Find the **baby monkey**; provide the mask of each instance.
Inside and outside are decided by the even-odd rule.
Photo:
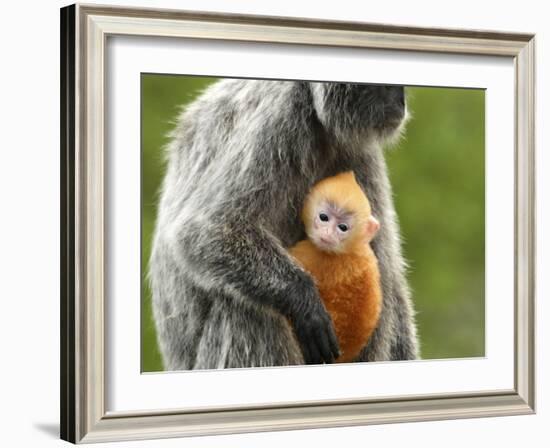
[[[369,201],[356,181],[353,172],[349,171],[324,179],[313,186],[305,200],[301,216],[308,239],[299,242],[288,250],[297,261],[315,280],[322,300],[333,322],[340,349],[340,355],[335,362],[351,362],[357,357],[376,327],[380,313],[382,297],[378,262],[369,244],[378,231],[380,224],[372,215]]]

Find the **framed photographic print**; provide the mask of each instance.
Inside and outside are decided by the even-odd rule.
[[[534,413],[534,36],[530,35],[179,11],[75,5],[61,9],[61,206],[62,212],[61,373],[61,437],[76,443]]]

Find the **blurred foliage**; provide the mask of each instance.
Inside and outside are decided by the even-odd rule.
[[[409,264],[408,276],[415,306],[422,359],[471,357],[484,356],[484,341],[484,279],[485,271],[484,178],[484,90],[423,87],[407,87],[407,102],[412,115],[402,141],[386,152],[397,212],[400,220],[404,254]],[[142,79],[142,340],[142,371],[162,371],[161,357],[158,350],[151,308],[151,298],[146,276],[159,189],[163,176],[163,149],[168,141],[167,134],[173,127],[181,106],[191,101],[216,78],[143,74]]]

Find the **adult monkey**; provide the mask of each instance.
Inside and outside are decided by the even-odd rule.
[[[398,133],[406,113],[403,87],[291,81],[225,80],[213,85],[186,109],[173,133],[168,152],[168,163],[160,200],[150,266],[153,306],[159,344],[167,370],[268,366],[332,362],[338,353],[333,326],[311,278],[290,259],[286,249],[305,237],[299,215],[301,206],[311,186],[325,177],[352,169],[371,202],[373,213],[380,221],[381,230],[371,244],[379,262],[382,284],[383,304],[378,327],[357,360],[365,361],[414,359],[417,355],[416,333],[400,247],[400,239],[382,147],[384,141]]]

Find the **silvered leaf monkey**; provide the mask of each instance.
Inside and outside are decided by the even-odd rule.
[[[366,361],[414,359],[417,355],[416,332],[400,246],[399,232],[382,145],[400,132],[406,113],[404,89],[398,86],[292,81],[250,80],[223,80],[211,86],[183,112],[173,132],[167,155],[167,169],[161,192],[149,270],[158,340],[166,370],[275,366],[332,362],[340,353],[332,323],[313,280],[292,258],[287,249],[306,236],[299,212],[311,187],[322,179],[351,169],[371,203],[372,211],[380,222],[380,230],[371,245],[379,264],[383,298],[378,326],[356,360]]]
[[[369,244],[379,229],[379,223],[372,214],[369,201],[355,179],[353,172],[349,171],[322,180],[314,186],[306,198],[301,216],[307,237],[288,250],[305,270],[313,277],[321,298],[333,322],[340,350],[336,362],[350,362],[355,360],[368,341],[378,322],[380,313],[382,296],[378,263]]]

